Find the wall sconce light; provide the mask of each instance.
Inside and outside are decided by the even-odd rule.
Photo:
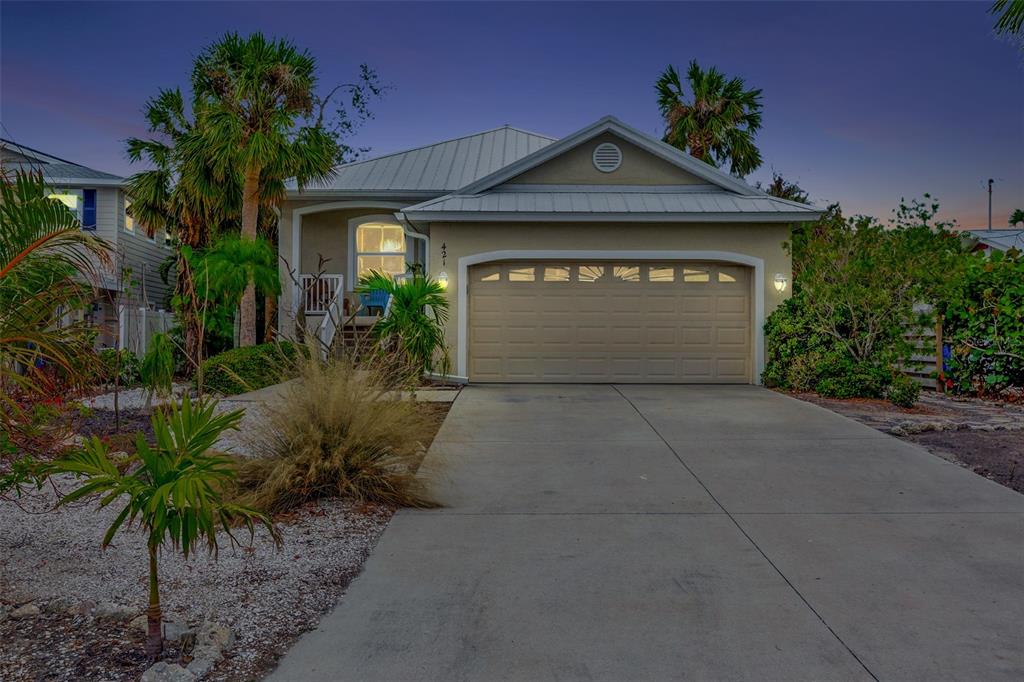
[[[436,279],[442,289],[447,289],[449,280],[448,275],[445,269],[447,252],[446,243],[443,242],[441,246],[442,268],[438,274]]]
[[[777,273],[774,278],[774,286],[777,292],[781,293],[785,291],[787,287],[788,283],[788,279],[785,275],[781,273]]]
[[[437,275],[436,280],[442,289],[447,289],[449,280],[447,272],[445,270],[441,270]]]

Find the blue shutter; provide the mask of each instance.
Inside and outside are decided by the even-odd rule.
[[[83,196],[82,230],[96,230],[97,226],[97,191],[94,189],[83,189]]]

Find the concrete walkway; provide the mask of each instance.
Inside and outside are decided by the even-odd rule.
[[[1024,496],[858,423],[815,406],[754,387],[550,385],[546,386],[471,386],[462,391],[428,456],[450,476],[438,486],[444,510],[399,512],[339,607],[284,657],[274,680],[847,680],[1024,680]]]

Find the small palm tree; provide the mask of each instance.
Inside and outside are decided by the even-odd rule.
[[[6,427],[19,411],[13,396],[16,389],[37,396],[41,388],[34,367],[45,364],[57,367],[72,384],[82,381],[91,374],[92,345],[95,329],[84,322],[59,324],[59,311],[69,312],[86,304],[93,298],[89,280],[95,280],[110,263],[110,249],[107,243],[82,230],[78,219],[64,204],[48,197],[42,174],[17,172],[14,177],[0,178],[0,426]]]
[[[666,126],[664,141],[709,164],[720,167],[729,162],[731,174],[742,177],[761,166],[761,156],[753,140],[761,126],[762,109],[760,89],[745,90],[744,81],[739,77],[728,79],[714,67],[704,71],[694,59],[689,65],[686,78],[693,98],[688,99],[679,75],[674,67],[669,65],[656,82],[658,105]]]
[[[357,290],[363,292],[378,290],[385,291],[391,296],[389,312],[373,326],[373,333],[387,344],[391,343],[413,363],[425,372],[437,370],[444,375],[450,370],[450,361],[445,344],[445,329],[449,316],[449,302],[444,288],[439,282],[417,273],[402,281],[397,281],[389,275],[374,271],[360,278]]]
[[[1013,211],[1008,221],[1008,225],[1015,226],[1019,224],[1024,223],[1024,209],[1020,209],[1018,208]]]
[[[264,294],[277,295],[281,292],[280,274],[274,246],[264,239],[247,240],[233,236],[220,240],[204,254],[199,264],[200,276],[208,278],[212,288],[231,303],[237,305],[246,287],[251,285]]]
[[[257,523],[264,525],[279,546],[280,536],[267,515],[253,509],[227,502],[223,494],[236,475],[234,463],[229,457],[209,451],[226,429],[236,429],[243,415],[241,410],[216,415],[216,403],[193,405],[186,396],[179,407],[173,405],[169,417],[158,411],[152,418],[156,447],[149,446],[141,433],[137,437],[137,452],[120,468],[110,457],[106,446],[96,436],[87,442],[83,450],[53,464],[50,471],[70,473],[85,479],[85,483],[61,499],[61,505],[98,494],[101,508],[126,498],[124,505],[106,532],[101,544],[107,548],[122,526],[137,523],[146,532],[149,567],[149,592],[147,654],[154,660],[162,653],[161,614],[158,569],[159,550],[169,544],[188,557],[202,543],[214,558],[218,550],[218,529],[234,544],[239,544],[233,529],[240,524],[248,529],[251,541]]]
[[[153,396],[170,397],[173,388],[174,366],[174,355],[172,343],[165,332],[152,335],[139,369],[142,382],[147,389],[146,412],[151,411]]]

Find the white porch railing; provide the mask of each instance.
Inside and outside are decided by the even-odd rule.
[[[302,299],[306,314],[326,314],[333,300],[343,294],[343,274],[326,274],[318,276],[311,274],[301,274],[299,279]]]

